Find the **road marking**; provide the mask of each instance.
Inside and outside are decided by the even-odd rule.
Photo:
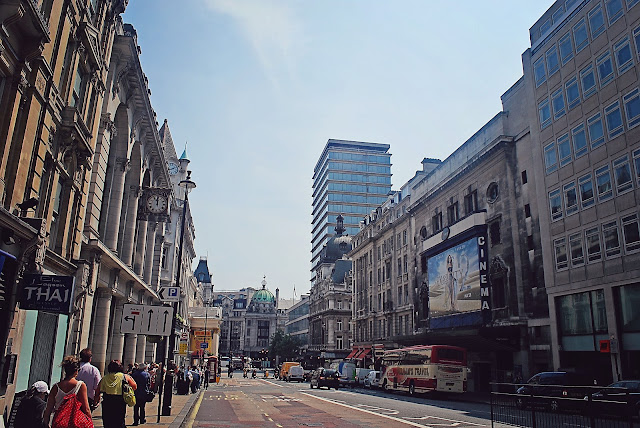
[[[257,379],[259,380],[266,383],[282,388],[283,386],[278,384],[274,382],[269,381],[264,379]]]
[[[195,404],[190,411],[186,422],[183,426],[185,427],[183,428],[192,428],[192,427],[201,404],[204,396],[204,392],[201,392]]]
[[[438,426],[456,426],[460,424],[467,424],[476,426],[485,427],[489,425],[480,424],[471,422],[455,420],[451,419],[434,416],[423,416],[421,417],[404,417],[407,419],[421,420],[432,419],[436,419],[441,421],[445,421],[455,423],[456,425],[433,424],[429,424],[431,425]]]
[[[356,410],[376,416],[385,418],[406,424],[412,426],[422,428],[429,428],[424,425],[416,423],[403,419],[383,414],[378,413],[349,405],[332,400],[323,398],[315,395],[303,392],[302,394],[306,395],[310,397],[330,403],[352,409]]]

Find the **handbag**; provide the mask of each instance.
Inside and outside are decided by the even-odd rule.
[[[50,428],[94,428],[93,421],[84,412],[80,411],[81,404],[75,392],[71,392],[65,396],[56,413]]]
[[[126,381],[126,375],[123,374],[122,387],[122,395],[125,402],[129,407],[131,407],[135,406],[136,402],[135,394],[133,389]]]

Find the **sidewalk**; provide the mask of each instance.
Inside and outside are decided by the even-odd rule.
[[[179,395],[174,394],[172,398],[172,403],[171,416],[161,416],[159,424],[157,421],[158,409],[158,397],[156,396],[152,402],[147,403],[145,407],[146,413],[146,423],[139,426],[143,427],[166,428],[180,428],[187,416],[189,412],[199,395],[203,393],[204,389],[202,387],[197,394]],[[102,413],[102,406],[99,406],[92,414],[93,423],[95,428],[103,428]],[[133,425],[133,407],[127,407],[127,413],[125,421],[128,428]]]

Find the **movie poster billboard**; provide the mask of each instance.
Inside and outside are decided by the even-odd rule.
[[[481,295],[481,275],[479,261],[479,238],[475,237],[428,258],[428,280],[430,316],[435,317],[453,314],[480,310],[482,306]]]

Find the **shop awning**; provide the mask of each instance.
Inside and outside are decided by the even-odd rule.
[[[346,359],[349,359],[354,358],[355,355],[359,353],[359,351],[358,349],[354,349],[347,355]]]
[[[371,351],[371,349],[369,348],[367,348],[358,353],[357,356],[354,358],[360,360],[366,358],[367,356]]]

